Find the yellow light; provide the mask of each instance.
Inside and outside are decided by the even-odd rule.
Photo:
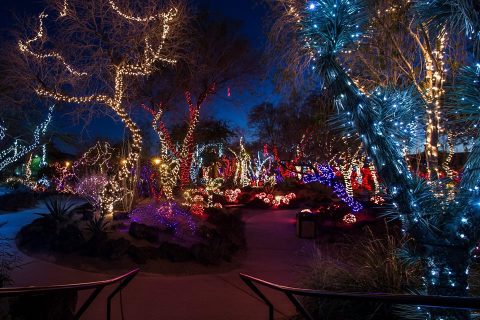
[[[68,167],[72,164],[68,161],[66,161],[65,164],[66,167]]]
[[[161,163],[161,159],[157,158],[153,159],[153,162],[157,165],[159,165]]]
[[[130,151],[121,162],[123,164],[116,174],[110,179],[108,185],[102,190],[101,199],[102,212],[109,213],[113,211],[115,203],[121,201],[124,194],[122,185],[126,180],[133,179],[132,175],[138,163],[142,147],[142,138],[140,130],[128,113],[124,105],[125,95],[125,81],[127,77],[138,77],[150,75],[158,62],[165,62],[173,65],[176,61],[164,56],[164,44],[169,34],[171,22],[176,18],[178,10],[173,8],[163,13],[148,17],[142,17],[129,15],[120,10],[114,0],[109,0],[110,7],[122,18],[130,21],[144,23],[159,20],[163,22],[163,29],[161,33],[161,42],[154,47],[150,42],[148,36],[139,40],[139,45],[143,40],[144,46],[144,52],[137,62],[127,63],[122,63],[118,65],[110,65],[110,70],[114,71],[112,84],[113,92],[106,94],[95,94],[84,96],[70,96],[54,90],[37,87],[36,92],[39,96],[63,102],[84,104],[89,103],[97,103],[102,104],[116,113],[130,133],[132,142]],[[34,43],[46,40],[46,29],[43,23],[48,14],[41,13],[39,17],[39,25],[36,35],[30,39],[18,42],[19,50],[27,56],[42,61],[49,59],[63,66],[72,76],[89,76],[86,72],[79,71],[67,62],[65,58],[58,52],[36,52],[33,47]],[[68,15],[68,1],[64,0],[63,7],[59,15],[62,17]]]

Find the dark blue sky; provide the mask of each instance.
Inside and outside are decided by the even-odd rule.
[[[248,111],[251,107],[264,101],[277,102],[280,98],[274,92],[272,84],[267,81],[254,81],[250,89],[241,91],[231,90],[231,96],[227,98],[227,92],[219,92],[204,108],[204,116],[211,116],[228,121],[232,126],[237,127],[248,137],[248,128],[247,117]],[[262,48],[265,42],[263,31],[262,20],[265,13],[265,8],[257,4],[258,0],[189,0],[193,4],[209,7],[225,16],[242,22],[242,28],[241,32],[251,40],[255,47]],[[34,0],[0,0],[1,7],[0,14],[0,25],[1,29],[8,28],[16,22],[14,16],[23,17],[37,14],[43,8],[42,1]],[[88,125],[87,131],[83,131],[84,139],[94,139],[98,137],[106,137],[119,136],[123,131],[123,127],[119,124],[114,124],[111,120],[99,119]]]

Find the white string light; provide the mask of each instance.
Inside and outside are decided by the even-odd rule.
[[[87,96],[70,96],[43,88],[37,88],[36,93],[40,96],[64,102],[81,104],[90,103],[101,103],[112,109],[124,124],[131,134],[132,140],[131,150],[127,156],[121,163],[120,167],[116,175],[111,179],[106,187],[102,190],[101,199],[102,213],[113,213],[114,204],[122,200],[124,193],[122,193],[122,182],[132,178],[135,169],[138,163],[142,146],[142,139],[139,128],[127,113],[123,104],[125,97],[124,81],[126,77],[133,76],[138,77],[143,76],[147,76],[153,72],[157,62],[163,62],[172,64],[177,62],[162,55],[164,45],[170,30],[170,24],[176,16],[179,11],[175,8],[171,9],[165,13],[161,13],[153,17],[143,18],[128,15],[119,10],[114,1],[109,1],[112,8],[118,15],[128,20],[138,22],[147,22],[155,20],[163,20],[163,30],[160,43],[156,48],[153,48],[148,38],[144,39],[145,47],[143,55],[139,62],[130,64],[124,63],[119,65],[111,66],[115,69],[114,82],[114,92],[112,96],[101,94],[95,94]],[[46,54],[37,53],[30,49],[30,44],[44,37],[46,33],[44,29],[43,21],[47,16],[44,12],[40,16],[40,24],[38,34],[33,38],[26,41],[19,41],[19,50],[39,60],[43,60],[47,58],[54,58],[61,62],[73,75],[86,75],[86,73],[77,71],[72,68],[59,53],[55,52]],[[64,8],[66,10],[66,0]]]
[[[37,126],[34,131],[33,140],[30,145],[23,145],[19,144],[17,138],[10,147],[0,152],[0,172],[9,165],[17,161],[24,156],[32,151],[40,145],[41,137],[45,135],[47,128],[51,121],[54,108],[54,106],[50,106],[47,117],[44,122]]]
[[[18,41],[18,45],[21,52],[32,56],[40,60],[44,60],[50,58],[58,60],[70,73],[76,76],[86,76],[89,75],[85,72],[80,72],[76,70],[76,69],[66,62],[65,58],[60,54],[58,52],[40,53],[35,52],[30,49],[30,45],[35,42],[44,38],[46,34],[44,27],[44,19],[48,17],[47,13],[42,12],[39,16],[39,26],[37,34],[32,38],[28,40],[24,41],[20,40]]]

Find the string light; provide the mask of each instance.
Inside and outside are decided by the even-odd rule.
[[[239,186],[244,187],[250,185],[250,181],[249,176],[251,172],[251,158],[244,146],[243,142],[243,138],[240,138],[240,149],[238,154],[231,149],[229,149],[234,155],[236,159],[237,164],[234,176],[234,183]]]
[[[4,150],[0,151],[0,173],[6,167],[11,164],[18,161],[22,157],[31,152],[39,146],[41,138],[45,135],[52,118],[54,106],[49,107],[47,116],[43,123],[42,123],[35,128],[33,135],[33,140],[30,145],[21,145],[16,138],[10,147]]]
[[[350,45],[355,45],[361,32],[369,21],[365,3],[361,0],[314,1],[315,7],[309,10],[304,9],[298,18],[299,32],[316,70],[331,90],[343,121],[343,125],[356,131],[392,199],[392,214],[402,222],[402,230],[413,236],[417,245],[424,247],[414,252],[427,266],[424,278],[427,292],[433,295],[466,295],[468,290],[467,277],[471,251],[478,243],[478,232],[474,226],[478,224],[478,209],[479,181],[478,161],[480,154],[480,140],[476,141],[465,167],[463,176],[457,189],[458,193],[453,200],[435,197],[432,185],[412,175],[405,160],[403,151],[409,136],[416,137],[415,132],[405,126],[423,126],[422,107],[425,101],[412,90],[381,89],[368,96],[363,94],[339,62],[338,55]],[[468,67],[463,69],[458,79],[465,84],[457,84],[452,96],[461,107],[457,113],[467,116],[470,111],[478,119],[478,74]],[[434,126],[441,121],[440,105],[435,104],[428,110],[426,126],[432,129],[427,135],[427,156],[437,156],[438,142],[433,140]],[[430,70],[433,83],[430,94],[436,99],[443,95],[442,82],[443,67],[441,63],[437,70]],[[432,10],[438,10],[443,3],[436,1],[419,1],[415,5],[430,16]],[[443,21],[460,21],[460,16],[469,23],[464,11],[453,10],[442,17]],[[443,43],[444,39],[440,38],[440,45],[435,54],[438,61],[443,60]],[[398,127],[390,120],[393,114],[400,122]],[[443,129],[439,124],[437,132],[442,133]]]
[[[350,213],[344,216],[342,220],[347,224],[352,224],[356,223],[357,219],[356,216]]]
[[[185,210],[180,207],[177,203],[169,201],[163,202],[152,201],[149,204],[135,208],[130,215],[130,219],[134,222],[145,224],[151,226],[156,226],[166,230],[173,230],[176,236],[180,237],[188,234],[192,235],[196,234],[198,227],[198,220]]]
[[[241,193],[241,190],[237,188],[237,189],[234,190],[230,189],[225,190],[224,195],[227,201],[227,202],[232,203],[236,203],[238,199],[238,197]]]
[[[64,17],[67,16],[68,12],[68,0],[64,0],[63,3],[62,10],[61,8],[60,14],[59,12],[60,17]]]
[[[318,182],[332,188],[337,197],[339,198],[353,210],[351,211],[357,212],[361,211],[364,207],[352,197],[349,197],[344,185],[337,181],[335,174],[332,167],[324,165],[317,165],[317,169],[318,173],[308,174],[303,177],[303,182],[306,183]]]
[[[34,37],[26,41],[18,40],[18,47],[22,53],[30,55],[36,59],[43,60],[51,58],[56,60],[60,62],[70,73],[76,76],[85,76],[89,75],[85,72],[81,72],[77,71],[74,67],[67,63],[65,58],[61,54],[57,52],[41,53],[37,53],[30,49],[31,44],[40,40],[44,40],[46,33],[44,26],[44,19],[49,16],[43,11],[39,16],[39,25],[37,33]]]
[[[112,9],[119,15],[128,20],[134,21],[137,22],[149,22],[157,20],[161,20],[166,21],[170,18],[172,14],[176,16],[177,9],[173,9],[167,13],[160,13],[156,15],[144,17],[135,16],[127,14],[120,10],[120,9],[117,5],[114,0],[109,0],[109,3]]]
[[[261,193],[257,194],[256,193],[255,197],[263,201],[264,203],[269,205],[273,207],[273,208],[277,208],[282,205],[289,205],[291,200],[295,199],[296,198],[296,194],[294,193],[290,193],[284,196],[279,195],[275,196],[272,194],[268,194],[264,192]]]
[[[112,96],[101,94],[95,94],[87,96],[70,96],[43,88],[37,88],[36,92],[39,96],[69,103],[83,104],[88,103],[101,103],[113,110],[129,131],[132,139],[131,150],[115,175],[104,188],[101,195],[102,214],[112,213],[115,204],[123,199],[124,195],[122,184],[130,179],[134,179],[134,172],[139,160],[141,150],[142,138],[138,127],[127,113],[123,105],[125,97],[124,81],[126,77],[137,77],[150,75],[154,71],[156,62],[163,62],[173,64],[177,61],[163,56],[163,49],[170,30],[170,24],[177,15],[178,11],[175,7],[164,13],[160,13],[154,17],[142,18],[128,15],[122,12],[113,1],[109,1],[111,7],[117,14],[127,20],[137,22],[148,22],[160,19],[163,23],[163,27],[160,44],[155,48],[153,48],[148,37],[143,39],[145,46],[142,58],[137,63],[129,64],[124,62],[119,65],[111,66],[114,71],[114,92]],[[61,62],[68,71],[77,76],[83,76],[88,74],[76,70],[66,62],[63,56],[56,52],[46,53],[35,53],[30,47],[33,43],[45,37],[44,20],[47,16],[44,12],[39,15],[39,28],[36,36],[26,41],[19,41],[18,45],[21,52],[39,60],[53,58]]]

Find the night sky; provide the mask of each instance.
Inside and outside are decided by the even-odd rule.
[[[277,102],[281,99],[273,90],[273,85],[268,81],[261,81],[252,79],[250,89],[238,92],[233,89],[231,93],[231,97],[227,97],[227,93],[220,92],[204,106],[203,117],[211,116],[228,121],[233,127],[237,128],[248,139],[251,134],[248,130],[247,116],[249,108],[264,101]],[[262,20],[265,14],[265,7],[258,4],[258,0],[243,0],[239,1],[227,0],[189,0],[193,4],[197,4],[203,7],[206,6],[214,11],[217,11],[223,15],[242,22],[242,33],[251,40],[254,46],[261,50],[266,42],[263,32]],[[15,24],[15,16],[22,17],[36,15],[43,9],[42,2],[37,0],[0,0],[1,5],[0,18],[0,29],[6,29]],[[123,132],[123,126],[115,123],[108,119],[97,119],[88,126],[87,130],[81,130],[84,126],[79,126],[73,129],[82,135],[82,140],[93,140],[104,137],[120,137]]]

